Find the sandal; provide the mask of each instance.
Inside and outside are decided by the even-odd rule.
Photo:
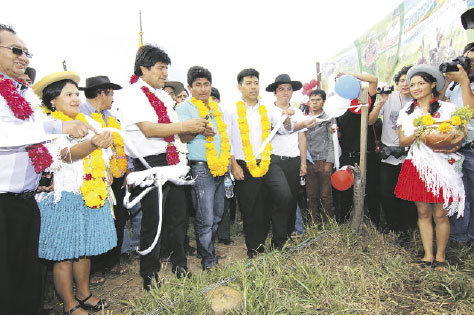
[[[419,265],[420,268],[425,268],[433,265],[434,262],[428,261],[424,261],[420,259],[420,260],[415,261],[414,263],[418,265]]]
[[[78,309],[83,307],[81,306],[83,305],[79,304],[77,305],[66,312],[63,308],[63,314],[66,315],[73,315],[71,314],[77,310]],[[77,298],[76,299],[77,301]]]
[[[433,269],[437,268],[441,268],[448,269],[449,267],[449,265],[447,261],[443,261],[441,262],[434,260],[432,267]]]
[[[77,296],[75,298],[83,309],[91,311],[98,312],[109,307],[109,305],[105,300],[101,299],[98,301],[96,305],[91,305],[84,303],[87,301],[93,296],[92,292],[89,296],[82,300],[78,299]]]

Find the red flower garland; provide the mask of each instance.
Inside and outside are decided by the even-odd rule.
[[[17,119],[26,120],[34,113],[30,105],[20,93],[16,90],[13,80],[9,79],[5,79],[0,75],[0,95],[4,98],[14,115]],[[53,160],[47,148],[42,143],[37,144],[26,147],[30,159],[34,167],[36,173],[42,172],[52,164]]]
[[[24,120],[29,118],[33,113],[33,111],[30,105],[18,92],[13,82],[13,80],[9,79],[5,79],[1,76],[0,87],[0,94],[6,101],[15,116],[19,119]]]
[[[39,143],[40,144],[35,144],[27,147],[28,155],[34,167],[36,173],[40,173],[50,166],[52,164],[53,160],[51,155],[50,155],[48,150],[43,144]]]
[[[167,112],[167,109],[164,103],[153,93],[146,87],[142,85],[141,89],[145,94],[158,117],[158,123],[162,123],[166,124],[171,122]],[[174,165],[180,162],[179,156],[176,148],[173,143],[175,140],[174,134],[170,136],[163,138],[168,144],[166,151],[166,155],[167,161],[169,165]]]

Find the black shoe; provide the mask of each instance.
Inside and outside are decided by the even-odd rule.
[[[147,276],[143,278],[143,287],[146,291],[150,291],[154,279],[156,282],[156,286],[159,287],[161,286],[161,282],[158,277],[158,274],[152,274],[151,276]]]
[[[229,245],[234,244],[234,241],[231,239],[218,239],[218,243],[221,243],[225,245]]]
[[[179,280],[180,279],[183,277],[185,277],[190,278],[192,275],[190,271],[188,269],[186,265],[178,265],[173,267],[172,266],[172,271],[176,276]]]

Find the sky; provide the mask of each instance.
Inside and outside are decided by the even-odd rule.
[[[236,102],[239,97],[236,78],[239,71],[245,68],[256,68],[260,73],[260,95],[271,103],[275,98],[264,90],[273,81],[278,74],[288,73],[292,79],[307,82],[316,77],[316,62],[324,62],[346,47],[392,11],[402,0],[246,0],[234,1],[230,0],[112,1],[87,0],[73,1],[24,0],[20,2],[2,2],[0,13],[0,23],[11,24],[33,54],[29,65],[37,69],[37,81],[47,74],[62,70],[62,61],[66,60],[68,70],[79,72],[82,87],[86,77],[106,74],[112,81],[125,86],[133,71],[134,57],[138,48],[139,12],[142,11],[143,42],[157,45],[166,51],[172,59],[168,79],[186,82],[186,73],[190,66],[199,65],[208,68],[213,76],[213,85],[219,89],[222,103]],[[294,92],[293,101],[307,101],[299,92]]]

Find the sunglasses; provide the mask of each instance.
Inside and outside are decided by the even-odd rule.
[[[0,46],[0,47],[10,49],[12,50],[13,54],[20,56],[24,53],[27,58],[32,58],[33,56],[28,50],[24,50],[20,48],[14,47]]]

